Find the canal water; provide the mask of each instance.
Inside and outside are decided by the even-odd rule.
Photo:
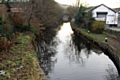
[[[89,43],[89,41],[88,41],[82,37],[74,34],[74,33],[71,28],[69,21],[68,23],[64,23],[64,24],[60,26],[60,30],[58,31],[56,35],[53,39],[49,44],[47,44],[43,41],[41,45],[43,46],[39,46],[40,50],[39,54],[39,58],[40,64],[44,71],[48,79],[49,80],[117,80],[118,74],[117,70],[114,64],[109,58],[109,57],[102,52],[98,47],[93,44]]]

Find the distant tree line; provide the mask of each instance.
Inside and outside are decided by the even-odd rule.
[[[39,35],[44,36],[42,32],[47,31],[51,31],[49,30],[53,28],[52,27],[56,26],[56,24],[59,19],[63,13],[62,9],[59,7],[58,3],[57,3],[53,0],[31,0],[24,2],[17,2],[17,1],[11,2],[11,0],[1,0],[1,3],[6,5],[6,7],[10,9],[11,8],[22,8],[23,12],[10,12],[12,11],[8,12],[7,11],[4,13],[7,13],[6,18],[4,21],[1,15],[0,17],[0,42],[2,43],[3,39],[2,41],[1,39],[3,37],[7,38],[7,40],[11,40],[11,37],[14,33],[14,35],[19,32],[20,33],[33,32],[31,33]],[[23,1],[24,0],[20,0],[18,1]]]

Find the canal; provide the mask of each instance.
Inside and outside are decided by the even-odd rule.
[[[117,80],[118,74],[118,72],[114,64],[109,57],[102,52],[97,46],[91,43],[87,40],[85,39],[81,36],[75,35],[71,28],[69,21],[68,23],[64,23],[61,25],[60,26],[60,31],[59,29],[55,37],[49,43],[49,44],[44,41],[40,41],[39,46],[39,51],[38,55],[40,63],[41,68],[43,69],[48,79],[49,80]]]

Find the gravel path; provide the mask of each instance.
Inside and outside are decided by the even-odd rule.
[[[108,42],[106,42],[115,48],[120,52],[120,41],[116,39],[108,37],[106,38],[108,38]],[[100,40],[105,41],[106,36],[101,35],[97,34],[92,34],[91,32],[92,35],[96,37]]]
[[[108,38],[108,42],[107,43],[114,47],[114,49],[115,47],[120,54],[120,40],[118,40],[114,38],[113,37],[112,35],[108,35],[104,33],[105,34],[95,34],[91,33],[89,34],[97,39],[102,40],[100,41],[105,41],[105,38]],[[88,32],[86,31],[87,30],[76,28],[82,32]]]

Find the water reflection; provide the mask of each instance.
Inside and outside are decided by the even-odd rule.
[[[43,41],[39,41],[42,43],[39,43],[38,49],[39,47],[38,51],[39,49],[38,53],[38,57],[40,64],[41,67],[44,71],[47,76],[48,74],[49,73],[50,73],[54,67],[55,62],[56,64],[57,59],[54,59],[54,57],[56,53],[56,52],[53,48],[49,46],[51,44],[47,44]],[[54,44],[55,46],[55,43],[51,43]]]
[[[110,59],[105,55],[104,54],[98,47],[92,44],[81,36],[80,36],[76,34],[74,36],[72,29],[71,31],[70,23],[65,23],[61,26],[61,30],[59,30],[56,36],[50,43],[51,44],[47,44],[43,41],[40,41],[39,50],[38,57],[39,55],[40,64],[44,71],[45,71],[46,75],[48,75],[50,80],[105,80],[113,80],[109,77],[113,76],[109,74],[110,70],[108,65],[109,63],[114,70],[115,70],[114,73],[116,75],[117,73],[117,71],[114,65]]]
[[[65,55],[67,55],[67,58],[68,56],[70,63],[71,61],[75,61],[75,62],[84,64],[85,63],[83,57],[84,55],[85,58],[89,58],[89,55],[93,53],[91,52],[94,52],[99,55],[99,54],[103,53],[102,52],[99,48],[92,44],[88,41],[83,38],[81,37],[83,36],[80,36],[76,34],[77,35],[72,35],[70,40],[67,41],[66,47],[64,47],[65,49]]]
[[[118,77],[118,73],[116,73],[115,69],[111,65],[108,65],[108,69],[106,69],[107,74],[105,78],[106,80],[120,80],[120,77]],[[119,79],[118,78],[119,78]]]

